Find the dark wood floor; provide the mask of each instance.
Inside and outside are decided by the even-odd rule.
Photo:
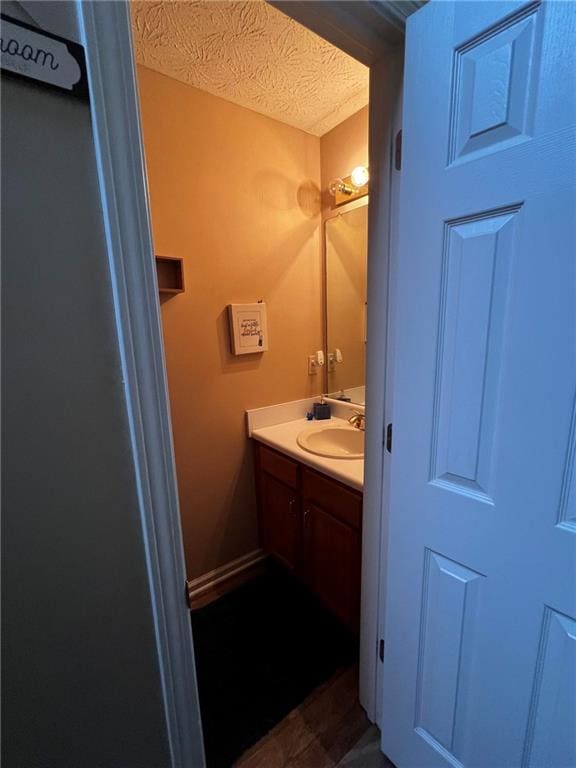
[[[358,701],[358,671],[356,666],[338,671],[328,682],[318,688],[283,720],[265,737],[241,757],[235,764],[235,768],[342,768],[395,768],[379,751],[379,730],[370,724]]]

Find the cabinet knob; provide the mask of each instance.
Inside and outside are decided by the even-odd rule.
[[[304,515],[305,520],[308,517],[309,513],[309,508],[305,508]]]
[[[296,500],[293,497],[289,502],[289,514],[294,514],[294,505]]]

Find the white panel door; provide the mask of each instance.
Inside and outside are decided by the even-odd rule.
[[[383,687],[383,751],[401,768],[453,765],[482,768],[569,768],[576,766],[576,183],[576,2],[438,2],[432,1],[408,20],[404,102],[399,248],[395,307],[394,438],[391,469],[388,580]]]

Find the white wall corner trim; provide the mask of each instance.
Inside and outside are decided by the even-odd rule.
[[[135,473],[138,488],[143,540],[146,551],[160,671],[173,768],[202,768],[205,764],[189,614],[185,597],[185,573],[161,332],[158,295],[149,221],[144,163],[128,9],[127,3],[90,3],[77,0],[76,7],[86,53],[93,130],[118,336],[120,346]]]
[[[371,721],[378,721],[380,694],[380,666],[378,648],[384,618],[379,610],[383,602],[381,586],[386,567],[382,538],[386,530],[383,506],[383,485],[388,463],[383,444],[388,411],[385,395],[389,360],[392,351],[387,343],[390,305],[389,269],[391,248],[390,233],[393,222],[391,177],[392,169],[393,121],[397,108],[402,79],[403,48],[399,47],[372,64],[370,78],[370,154],[371,190],[369,207],[368,260],[368,330],[366,385],[366,459],[365,466],[362,547],[362,578],[359,689],[359,699]]]
[[[224,581],[233,577],[238,576],[264,560],[267,557],[262,549],[256,549],[199,577],[188,581],[188,593],[190,602],[200,597],[205,593]]]

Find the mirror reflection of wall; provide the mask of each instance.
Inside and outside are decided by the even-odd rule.
[[[327,382],[329,395],[363,405],[365,401],[366,306],[367,288],[367,205],[347,211],[327,220],[325,225],[326,253]]]

